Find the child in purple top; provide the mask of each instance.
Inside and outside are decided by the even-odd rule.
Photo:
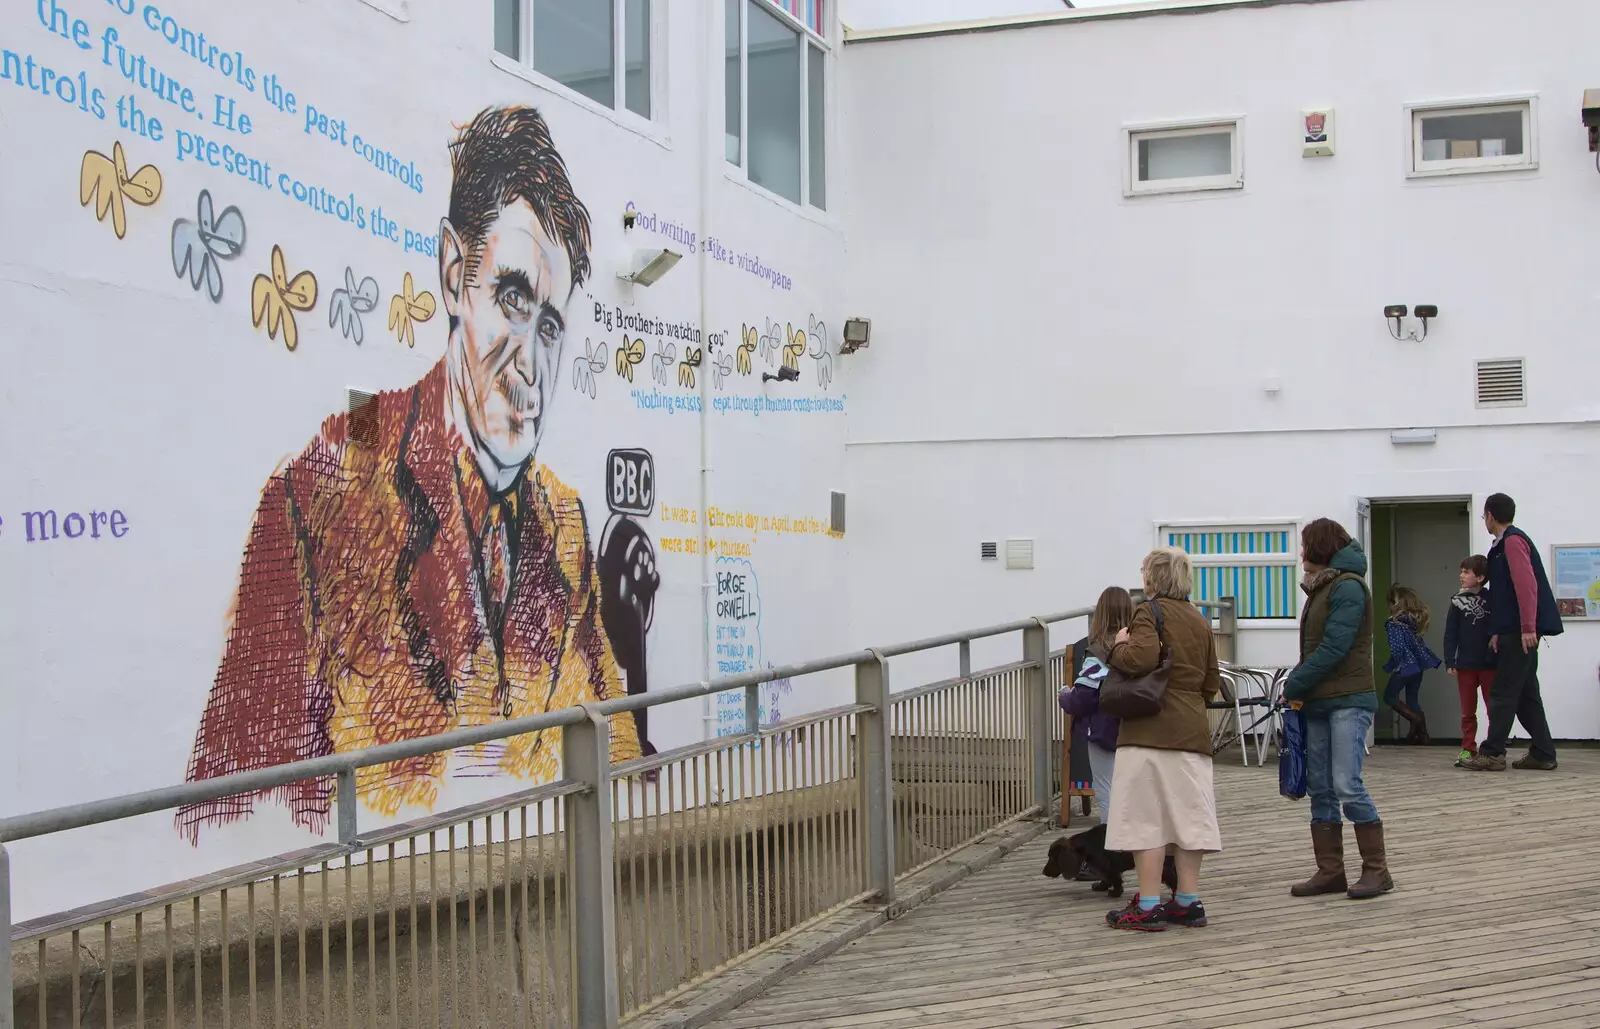
[[[1089,635],[1074,646],[1075,668],[1071,686],[1060,694],[1059,703],[1073,719],[1073,746],[1086,748],[1092,772],[1096,804],[1103,819],[1107,817],[1114,769],[1119,720],[1099,710],[1099,688],[1109,669],[1106,661],[1118,631],[1130,625],[1133,617],[1133,602],[1128,590],[1110,586],[1101,594],[1091,619]]]

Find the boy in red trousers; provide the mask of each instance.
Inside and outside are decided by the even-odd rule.
[[[1460,580],[1461,590],[1451,601],[1445,628],[1443,658],[1447,668],[1457,679],[1461,713],[1462,749],[1455,764],[1460,765],[1478,752],[1476,743],[1478,698],[1481,693],[1486,706],[1495,674],[1496,655],[1490,644],[1490,605],[1493,597],[1483,589],[1487,579],[1487,562],[1485,556],[1473,555],[1461,561]]]

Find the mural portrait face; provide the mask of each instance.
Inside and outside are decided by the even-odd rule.
[[[568,302],[589,271],[590,222],[542,117],[530,107],[486,108],[464,129],[452,147],[453,178],[449,214],[441,225],[439,258],[442,296],[451,329],[446,357],[456,429],[466,438],[491,489],[507,489],[532,460],[543,433],[562,354]]]
[[[565,339],[566,309],[575,284],[572,263],[561,243],[551,237],[528,202],[520,199],[499,211],[477,253],[475,274],[468,278],[462,245],[447,222],[443,232],[442,289],[451,324],[448,354],[453,386],[474,445],[481,457],[488,456],[500,471],[514,473],[532,460],[543,430]]]

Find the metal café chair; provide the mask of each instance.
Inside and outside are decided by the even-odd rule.
[[[1250,762],[1250,737],[1255,736],[1256,764],[1264,766],[1269,742],[1276,748],[1281,746],[1281,719],[1278,710],[1288,669],[1273,669],[1239,665],[1224,662],[1218,668],[1223,687],[1221,698],[1207,706],[1225,712],[1213,736],[1213,752],[1217,753],[1236,742],[1240,745],[1243,762],[1247,767]],[[1251,710],[1253,719],[1247,726],[1243,720],[1246,708]]]

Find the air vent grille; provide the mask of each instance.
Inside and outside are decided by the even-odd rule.
[[[363,446],[375,446],[378,442],[378,407],[375,394],[353,389],[348,389],[348,412],[349,438],[353,443]]]
[[[1478,407],[1523,407],[1526,403],[1525,362],[1520,359],[1483,360],[1476,363],[1476,401]]]
[[[980,554],[981,560],[988,561],[994,561],[998,559],[998,542],[982,542],[980,545]]]
[[[1006,544],[1006,568],[1010,570],[1028,570],[1034,568],[1034,541],[1030,539],[1007,539]]]
[[[841,535],[845,532],[846,494],[840,491],[831,491],[830,530],[833,534]]]

